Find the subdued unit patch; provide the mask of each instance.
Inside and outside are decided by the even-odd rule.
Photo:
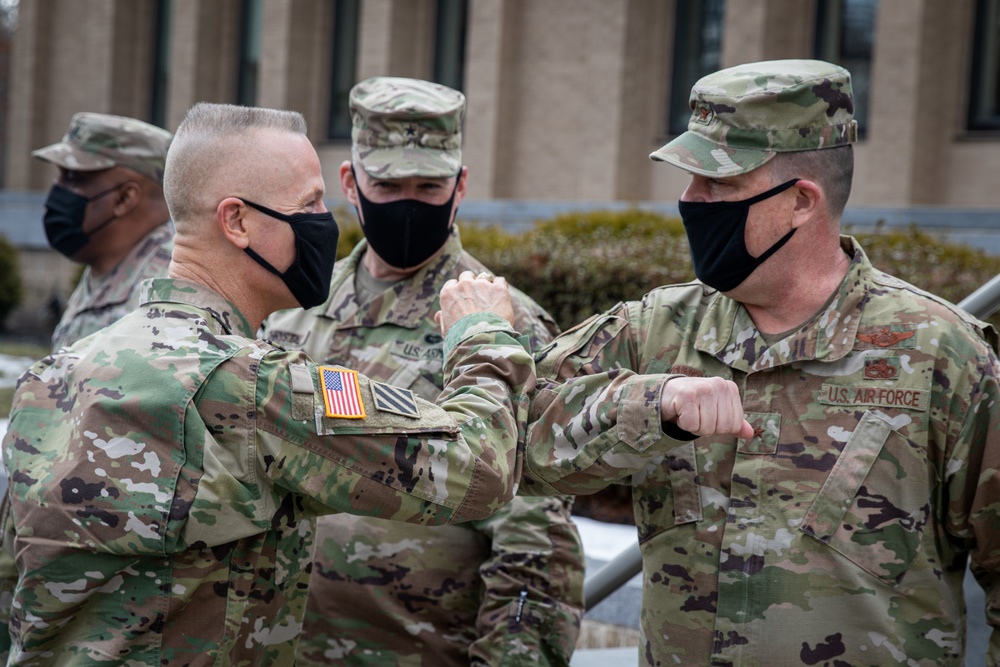
[[[372,381],[371,385],[375,408],[379,410],[414,418],[419,418],[419,411],[416,401],[411,391],[398,387],[378,382]]]

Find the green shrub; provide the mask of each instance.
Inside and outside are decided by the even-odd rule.
[[[530,295],[551,313],[562,328],[566,328],[621,301],[639,298],[653,287],[664,284],[689,281],[694,278],[681,221],[638,209],[630,209],[622,212],[600,211],[562,215],[540,223],[531,231],[513,238],[498,230],[491,232],[500,242],[493,243],[490,234],[481,229],[471,237],[468,224],[462,228],[463,245],[476,257],[498,274],[509,276],[512,283]]]
[[[939,240],[911,225],[908,229],[888,231],[880,223],[875,231],[856,235],[872,262],[875,266],[918,287],[955,303],[959,302],[1000,272],[1000,259],[968,246]],[[988,320],[1000,328],[1000,314],[995,314]]]
[[[18,250],[4,237],[0,235],[0,329],[3,329],[5,321],[11,312],[22,302],[23,294],[23,287],[20,274]]]
[[[361,228],[353,211],[343,206],[339,206],[333,210],[334,217],[337,223],[339,230],[339,238],[338,243],[337,258],[340,259],[347,256],[360,240],[364,238]]]

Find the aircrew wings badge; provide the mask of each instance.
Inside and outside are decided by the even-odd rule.
[[[862,341],[883,348],[892,347],[898,345],[901,341],[913,338],[915,331],[903,331],[893,330],[887,326],[870,333],[858,333],[857,338]]]
[[[333,418],[364,419],[366,415],[360,389],[360,385],[357,371],[320,366],[319,370],[326,410],[326,417]]]
[[[374,381],[370,383],[375,406],[379,410],[414,418],[419,418],[419,411],[416,400],[411,391],[398,387]]]

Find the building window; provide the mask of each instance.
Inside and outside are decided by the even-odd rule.
[[[879,0],[818,0],[815,46],[815,57],[842,66],[850,72],[855,100],[854,115],[862,135],[866,134],[870,105],[870,81],[875,24]]]
[[[976,8],[976,21],[970,92],[968,126],[970,130],[1000,130],[1000,3],[996,0],[978,0]]]
[[[670,87],[668,129],[669,135],[678,135],[686,131],[690,113],[689,100],[691,88],[700,78],[719,69],[721,65],[723,22],[725,5],[724,0],[686,0],[677,3],[674,42],[672,77]]]
[[[262,5],[262,0],[242,0],[242,16],[240,40],[239,67],[237,95],[237,103],[244,106],[255,106],[257,99],[257,85],[261,51]]]
[[[153,68],[150,118],[153,124],[166,129],[167,117],[167,104],[169,81],[170,29],[171,0],[157,0],[155,10]]]
[[[468,8],[468,0],[437,0],[437,11],[434,52],[433,75],[434,81],[457,90],[463,90],[464,84],[465,45]]]
[[[336,0],[331,50],[332,61],[331,70],[330,103],[328,122],[328,137],[332,139],[347,139],[351,138],[352,124],[349,107],[349,93],[356,81],[359,16],[359,0]]]

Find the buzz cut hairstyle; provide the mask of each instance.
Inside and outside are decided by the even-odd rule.
[[[301,113],[295,111],[202,102],[191,107],[178,127],[166,158],[163,187],[170,215],[175,222],[189,220],[203,212],[211,203],[204,200],[204,185],[217,169],[249,169],[249,166],[235,164],[228,158],[236,152],[248,149],[256,133],[263,131],[275,131],[306,135],[307,125]]]

